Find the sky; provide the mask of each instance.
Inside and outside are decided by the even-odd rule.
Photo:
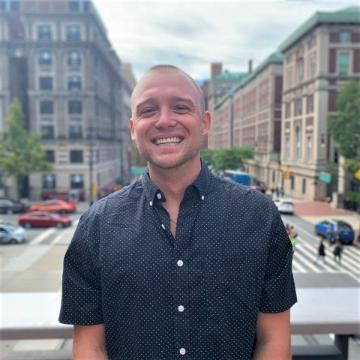
[[[197,80],[210,78],[210,62],[222,62],[224,71],[246,72],[248,68],[248,60],[252,58],[255,67],[280,46],[294,31],[317,11],[335,11],[346,7],[360,5],[359,0],[293,0],[203,1],[176,0],[157,1],[93,0],[108,32],[109,39],[122,62],[132,63],[134,75],[138,80],[149,67],[158,64],[171,64],[181,68]]]

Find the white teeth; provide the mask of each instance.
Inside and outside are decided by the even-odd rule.
[[[170,138],[166,138],[158,139],[154,142],[158,145],[163,144],[168,144],[173,143],[177,144],[181,142],[181,139],[177,137],[172,137]]]

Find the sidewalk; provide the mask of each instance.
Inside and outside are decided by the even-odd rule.
[[[330,206],[330,204],[326,202],[314,201],[305,201],[293,200],[295,207],[295,214],[299,217],[305,220],[314,224],[323,220],[328,219],[338,219],[348,223],[352,226],[355,232],[357,236],[359,230],[360,224],[360,215],[355,212],[347,210],[341,209],[336,209]]]

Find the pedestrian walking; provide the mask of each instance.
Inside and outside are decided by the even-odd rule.
[[[326,255],[325,248],[325,238],[322,236],[321,235],[318,248],[318,252],[315,260],[314,263],[317,264],[321,261],[324,264],[326,264],[326,260],[325,259]]]
[[[170,65],[159,65],[150,69],[136,85],[131,97],[132,117],[130,121],[131,136],[148,165],[147,171],[140,180],[94,203],[82,216],[64,259],[62,302],[60,322],[74,325],[73,348],[73,359],[122,359],[127,360],[154,359],[291,359],[291,345],[290,307],[297,301],[292,271],[292,248],[278,211],[274,203],[261,193],[229,182],[211,173],[200,157],[200,150],[210,127],[211,115],[205,108],[204,95],[195,81],[180,69]]]
[[[343,246],[341,242],[339,237],[337,236],[335,240],[335,246],[333,252],[334,257],[334,261],[341,265],[341,259],[343,248]]]
[[[294,253],[295,249],[297,241],[298,234],[294,226],[289,226],[288,234],[289,234],[290,241],[292,245]]]

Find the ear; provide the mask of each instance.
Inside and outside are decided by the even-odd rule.
[[[209,132],[211,124],[211,115],[209,111],[205,111],[203,115],[203,120],[202,118],[203,126],[203,135],[207,135]]]
[[[136,139],[135,130],[135,122],[133,118],[130,118],[129,122],[131,135],[131,139],[134,140]]]

